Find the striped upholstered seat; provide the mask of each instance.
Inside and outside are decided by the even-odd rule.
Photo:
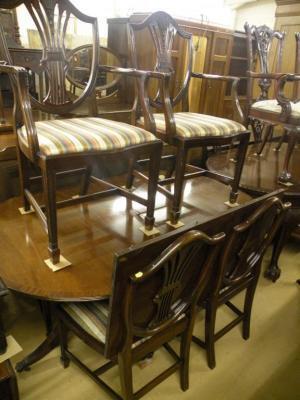
[[[106,334],[108,322],[109,308],[109,300],[101,300],[101,301],[74,303],[62,303],[61,308],[81,327],[89,334],[104,344],[105,344],[106,340]],[[141,343],[146,341],[149,338],[140,338],[134,342],[132,347],[134,348]],[[182,317],[183,318],[185,314],[183,314]]]
[[[262,111],[272,112],[278,114],[282,112],[282,107],[277,103],[279,102],[275,99],[271,100],[264,100],[256,102],[252,105],[251,109],[256,109]],[[300,102],[296,103],[291,103],[291,109],[292,109],[291,113],[291,117],[295,118],[299,118],[300,116]]]
[[[43,121],[36,122],[36,127],[40,149],[41,153],[48,156],[60,155],[61,154],[94,151],[110,151],[157,140],[155,136],[141,128],[124,123],[98,118],[93,118],[87,117],[85,118],[79,118],[55,120]],[[19,137],[23,144],[28,145],[25,127],[23,126],[18,132]]]
[[[210,136],[223,136],[232,135],[247,129],[241,124],[231,120],[198,113],[183,112],[174,113],[176,125],[176,132],[178,137],[188,138]],[[164,133],[166,129],[165,126],[165,121],[164,114],[155,113],[154,115],[157,131]],[[140,121],[143,126],[143,117]]]
[[[102,300],[100,301],[89,302],[83,303],[65,303],[61,305],[65,312],[80,326],[88,333],[95,338],[105,344],[106,337],[106,333],[108,317],[109,309],[109,300]]]

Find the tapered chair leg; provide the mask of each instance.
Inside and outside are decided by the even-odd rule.
[[[136,157],[134,156],[132,156],[129,160],[128,170],[126,182],[126,186],[125,184],[126,189],[131,189],[133,185],[134,179],[134,171],[136,164]]]
[[[263,129],[263,125],[259,120],[255,120],[251,119],[250,121],[250,125],[251,125],[254,137],[254,140],[256,143],[260,141],[261,139]]]
[[[128,352],[124,353],[120,353],[118,356],[118,360],[120,379],[121,383],[122,397],[123,400],[133,400],[134,396],[133,395],[133,384],[132,371],[131,354]]]
[[[57,221],[56,198],[56,175],[55,171],[46,161],[42,168],[43,185],[44,189],[44,194],[46,209],[46,219],[48,234],[48,249],[51,260],[53,264],[57,264],[60,260],[60,250],[58,246],[57,229]]]
[[[66,325],[65,325],[60,321],[58,322],[59,326],[59,336],[61,355],[61,361],[64,368],[66,368],[69,366],[70,362],[70,360],[66,353],[67,347],[67,330]]]
[[[265,129],[266,131],[264,136],[262,140],[262,142],[259,148],[256,153],[257,155],[261,155],[268,140],[272,137],[273,131],[273,126],[271,125],[267,125]]]
[[[258,279],[259,275],[257,275],[257,276],[253,282],[248,288],[246,291],[244,303],[244,317],[242,331],[242,335],[245,340],[249,339],[250,335],[250,326],[251,314],[254,296],[256,289]]]
[[[229,203],[233,204],[236,203],[241,176],[245,159],[247,151],[247,148],[249,140],[249,133],[243,135],[240,139],[240,141],[239,145],[237,149],[237,155],[235,169],[234,176],[233,180],[231,184],[231,189],[230,194]]]
[[[147,210],[145,220],[145,228],[148,230],[152,230],[154,225],[154,218],[155,202],[157,190],[159,174],[162,147],[162,143],[158,143],[155,147],[154,145],[150,156],[149,163],[149,174],[148,189],[148,193]]]
[[[92,173],[92,168],[91,166],[87,166],[82,178],[82,183],[79,194],[82,195],[86,195],[88,191],[90,182],[90,178]]]
[[[205,343],[207,355],[207,360],[209,368],[214,369],[216,365],[215,354],[215,326],[217,309],[217,305],[215,301],[213,301],[207,306],[206,310],[205,325]]]
[[[183,142],[178,148],[176,159],[175,175],[174,192],[174,198],[172,204],[172,208],[170,218],[171,223],[175,225],[177,224],[179,219],[183,194],[184,184],[184,176],[186,167],[187,157],[188,152]]]
[[[185,391],[189,388],[189,370],[190,352],[191,340],[192,342],[193,323],[190,324],[190,328],[185,331],[181,340],[180,352],[180,356],[182,363],[180,371],[180,382],[181,388],[184,392]]]
[[[29,164],[28,160],[25,156],[21,151],[17,145],[17,150],[18,166],[19,172],[20,190],[22,198],[24,210],[25,212],[30,210],[30,204],[25,194],[25,189],[29,190],[30,188],[29,169]]]

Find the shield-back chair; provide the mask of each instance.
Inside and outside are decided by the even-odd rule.
[[[232,233],[227,235],[226,240],[222,249],[219,265],[208,297],[203,304],[206,310],[205,325],[205,343],[197,337],[192,337],[195,342],[206,349],[209,368],[214,368],[216,364],[215,357],[215,342],[239,323],[243,322],[242,334],[244,339],[247,340],[250,334],[250,320],[253,301],[256,288],[261,268],[262,259],[268,246],[271,242],[277,230],[282,222],[286,212],[290,205],[289,203],[284,204],[276,197],[270,197],[244,221],[233,227]],[[215,332],[215,325],[217,312],[218,308],[225,304],[237,317],[217,332]],[[242,311],[230,301],[234,296],[245,290],[244,306]]]
[[[245,29],[247,36],[248,69],[247,94],[247,124],[251,124],[254,134],[255,140],[260,140],[263,128],[265,127],[266,131],[261,145],[257,152],[260,155],[266,142],[271,135],[274,126],[281,125],[288,136],[288,145],[282,172],[280,174],[278,178],[280,182],[285,183],[289,182],[291,178],[289,171],[289,164],[292,153],[300,128],[300,102],[291,100],[285,97],[284,92],[284,87],[287,82],[296,82],[300,79],[299,75],[280,72],[284,38],[285,34],[283,32],[275,31],[266,26],[251,26],[246,22]],[[277,52],[277,58],[275,72],[270,73],[270,51],[272,43],[276,40],[278,41]],[[254,80],[259,79],[259,85],[261,92],[257,99],[253,101]],[[260,73],[254,70],[254,61],[258,56],[260,64]],[[268,94],[273,81],[274,83],[274,99],[269,99]]]
[[[153,113],[144,107],[145,102],[141,104],[142,114],[136,124],[152,132],[166,143],[176,148],[175,176],[160,180],[159,189],[172,203],[170,218],[170,224],[176,226],[179,220],[184,188],[184,180],[203,175],[217,179],[231,186],[229,205],[235,205],[237,198],[240,179],[247,148],[249,133],[243,125],[235,121],[202,114],[189,112],[188,97],[189,85],[191,78],[217,80],[231,83],[234,108],[242,121],[242,112],[238,101],[236,89],[239,79],[234,77],[203,74],[192,72],[193,58],[193,52],[192,35],[184,31],[171,16],[164,12],[156,12],[137,23],[133,22],[129,23],[129,36],[133,67],[140,68],[138,55],[136,51],[136,40],[139,33],[144,30],[148,31],[151,37],[147,43],[147,52],[152,38],[152,44],[155,50],[155,71],[163,72],[171,74],[164,81],[160,82],[159,88],[154,96],[149,96],[142,85],[138,83],[138,93],[140,101],[146,97],[153,108],[161,113]],[[189,150],[193,148],[203,148],[211,146],[229,145],[233,142],[237,143],[237,156],[234,177],[222,176],[210,171],[189,165],[187,161]],[[177,93],[172,94],[174,70],[172,62],[172,46],[176,37],[185,42],[185,52],[179,55],[187,60],[187,66],[182,86]],[[174,106],[182,105],[182,112],[174,112]],[[173,193],[164,186],[174,183],[174,189]],[[191,172],[187,172],[188,167]]]
[[[114,194],[122,195],[146,206],[145,233],[152,233],[154,224],[154,209],[161,150],[161,142],[152,134],[142,129],[119,122],[105,120],[100,118],[66,118],[92,94],[95,87],[98,70],[98,58],[99,44],[97,18],[87,16],[74,7],[69,0],[23,0],[16,0],[9,3],[7,7],[14,7],[20,4],[25,5],[37,27],[43,48],[40,66],[45,83],[46,93],[42,99],[29,96],[27,71],[23,68],[12,66],[10,57],[3,34],[1,38],[2,63],[0,70],[10,76],[15,99],[14,114],[15,121],[14,127],[18,140],[18,155],[23,207],[22,212],[27,213],[34,210],[40,219],[48,235],[48,249],[50,257],[46,262],[50,268],[59,268],[69,264],[60,254],[57,231],[57,208],[69,204],[76,204],[89,199],[94,199]],[[129,159],[140,153],[150,155],[148,196],[147,200],[125,188],[91,176],[92,165],[100,157],[121,154]],[[92,47],[92,59],[90,73],[86,86],[77,97],[71,99],[66,82],[66,75],[68,71],[68,59],[65,41],[68,26],[71,16],[91,26],[93,40]],[[56,177],[79,169],[83,170],[85,178],[79,195],[74,198],[56,202]],[[29,164],[40,168],[44,197],[44,205],[40,205],[34,196],[30,187]],[[33,122],[32,107],[54,117],[50,120]],[[102,190],[91,194],[87,193],[89,180],[102,185]],[[130,75],[139,78],[144,73],[136,71],[129,71]],[[107,188],[103,192],[103,184]]]
[[[60,326],[62,362],[66,368],[69,364],[69,360],[73,361],[82,369],[98,384],[115,398],[127,400],[138,399],[177,370],[180,369],[180,384],[182,390],[187,390],[189,385],[188,375],[190,346],[198,299],[205,293],[212,275],[214,263],[225,234],[221,233],[210,237],[198,230],[192,230],[180,236],[156,257],[154,247],[151,254],[152,261],[146,266],[140,251],[129,250],[116,257],[113,277],[112,294],[109,300],[75,303],[66,303],[58,306],[57,313]],[[165,346],[165,348],[175,360],[174,364],[151,381],[134,393],[133,386],[132,365],[159,348]],[[98,352],[105,355],[110,361],[93,371],[80,360],[68,347],[67,334],[69,330]],[[121,397],[99,376],[118,363],[122,392]],[[180,350],[178,355],[168,343],[177,336],[180,338]]]

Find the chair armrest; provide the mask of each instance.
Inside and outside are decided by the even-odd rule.
[[[150,71],[140,70],[133,68],[128,68],[116,67],[104,65],[100,65],[101,66],[98,66],[99,70],[105,71],[107,72],[123,74],[137,78],[146,77],[150,77],[160,79],[164,79],[172,74],[168,73],[167,73],[155,71]]]
[[[251,71],[247,71],[246,74],[248,77],[256,79],[265,79],[278,80],[285,74],[281,73],[259,73]]]
[[[226,82],[230,82],[232,83],[231,88],[231,97],[233,109],[235,113],[238,117],[239,123],[240,121],[243,125],[245,122],[245,117],[241,107],[240,104],[238,96],[237,89],[240,79],[239,77],[231,76],[214,75],[210,74],[198,73],[192,72],[190,77],[196,78],[214,80],[222,81]]]
[[[16,66],[8,65],[7,62],[0,61],[0,73],[5,73],[9,75],[11,82],[14,95],[14,107],[13,111],[15,119],[14,126],[15,130],[17,130],[17,120],[16,122],[17,108],[19,107],[21,111],[24,125],[25,125],[28,143],[30,151],[30,157],[31,161],[34,161],[39,150],[39,145],[34,121],[32,113],[29,91],[28,71],[25,68]]]
[[[290,99],[284,95],[284,88],[286,83],[289,82],[293,82],[300,81],[300,74],[281,74],[281,76],[277,81],[277,83],[275,87],[275,95],[276,99],[281,107],[282,107],[282,111],[280,117],[280,119],[284,122],[288,119],[290,115],[292,110],[291,106],[291,102],[297,103],[300,100],[294,100]]]
[[[172,105],[169,92],[170,80],[172,73],[170,72],[148,71],[131,68],[111,67],[111,66],[102,65],[97,68],[103,71],[114,73],[124,74],[137,79],[138,94],[144,117],[144,128],[156,135],[156,126],[151,107],[152,103],[149,97],[148,90],[148,83],[151,78],[158,79],[160,82],[161,107],[164,113],[166,124],[166,131],[170,137],[175,136],[176,132],[176,127],[172,109]],[[134,109],[137,105],[135,104]],[[135,103],[137,103],[136,99]]]

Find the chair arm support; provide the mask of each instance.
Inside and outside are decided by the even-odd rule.
[[[103,71],[114,73],[118,73],[130,76],[137,79],[138,94],[144,117],[144,128],[156,135],[156,126],[151,107],[151,101],[148,92],[148,83],[151,78],[158,79],[160,82],[160,92],[162,101],[161,104],[164,113],[166,124],[166,130],[170,137],[175,136],[176,132],[176,128],[169,91],[170,81],[172,74],[171,72],[146,71],[133,68],[124,68],[102,65],[97,68]]]
[[[294,101],[290,99],[284,95],[284,89],[285,85],[287,82],[291,82],[300,81],[300,74],[281,74],[281,76],[277,81],[275,87],[275,95],[276,99],[281,107],[282,107],[282,113],[281,111],[280,119],[284,122],[288,119],[292,111],[291,102],[296,102],[297,104],[298,100]]]
[[[39,150],[39,144],[34,121],[32,113],[30,97],[29,92],[29,88],[28,73],[26,69],[22,67],[15,66],[9,65],[5,62],[0,62],[0,73],[4,73],[8,74],[11,80],[14,96],[14,106],[13,113],[15,118],[14,125],[15,130],[17,130],[17,123],[20,121],[16,121],[17,109],[19,107],[21,111],[24,125],[25,125],[29,149],[30,149],[30,157],[31,161],[34,161]]]
[[[241,107],[240,104],[237,91],[237,88],[240,81],[240,77],[230,76],[214,75],[210,74],[198,73],[192,72],[190,77],[203,79],[216,80],[226,82],[230,82],[232,83],[231,88],[231,98],[233,109],[235,113],[238,117],[239,122],[243,123],[244,125],[245,121],[245,117]]]

